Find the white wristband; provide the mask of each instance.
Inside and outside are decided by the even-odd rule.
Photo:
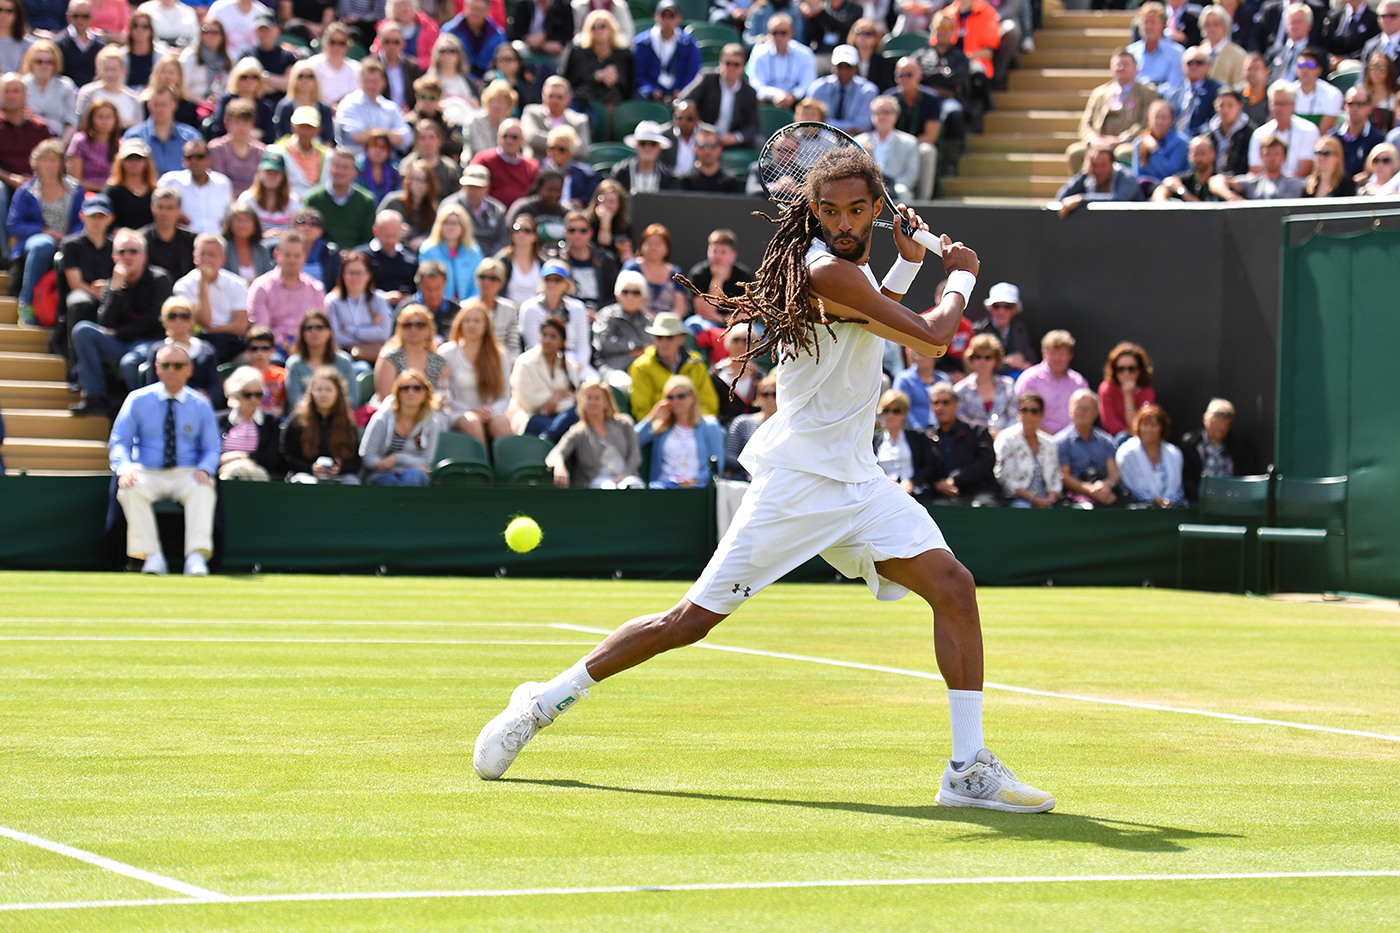
[[[901,255],[887,273],[882,283],[882,287],[895,294],[903,295],[907,293],[915,278],[922,267],[922,262],[916,263],[908,262]]]
[[[950,274],[944,291],[954,291],[963,296],[965,308],[970,301],[970,296],[976,284],[976,276],[972,273],[965,270],[957,270]]]

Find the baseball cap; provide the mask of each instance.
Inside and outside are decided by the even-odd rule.
[[[654,13],[659,13],[667,11],[679,12],[679,7],[676,0],[661,0],[656,5],[654,9]]]
[[[1001,282],[992,286],[985,304],[989,306],[998,303],[1007,303],[1021,305],[1018,287],[1010,283]]]
[[[831,60],[833,66],[844,64],[851,66],[858,66],[859,62],[859,56],[857,51],[854,46],[848,45],[840,45],[835,48],[832,53]]]
[[[560,276],[566,279],[571,279],[571,274],[569,269],[564,263],[557,261],[550,261],[545,263],[541,271],[541,277],[545,278],[552,275],[556,276]]]
[[[266,151],[262,157],[258,166],[258,170],[268,169],[277,171],[285,174],[285,161],[281,153],[273,151]]]
[[[259,28],[268,27],[279,28],[277,21],[270,11],[265,9],[255,14],[254,21],[254,27]]]
[[[478,165],[471,165],[464,173],[461,184],[465,186],[490,188],[491,183],[491,172],[486,166]]]
[[[110,198],[104,194],[89,194],[83,201],[80,213],[84,216],[99,214],[113,215]]]
[[[305,125],[319,128],[321,125],[321,117],[319,112],[316,107],[308,105],[304,105],[296,108],[293,113],[291,120],[291,125]]]
[[[118,162],[130,156],[139,156],[150,160],[152,154],[149,146],[146,142],[138,138],[131,138],[122,140],[117,155]]]

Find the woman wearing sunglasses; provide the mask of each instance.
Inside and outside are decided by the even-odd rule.
[[[995,442],[996,461],[994,474],[1010,506],[1020,508],[1050,508],[1059,500],[1063,487],[1057,447],[1051,435],[1040,428],[1044,415],[1044,399],[1036,391],[1021,394],[1018,411],[1019,423],[1002,430]]]
[[[34,42],[24,54],[19,70],[26,90],[26,105],[33,115],[44,120],[52,133],[67,143],[76,131],[79,115],[76,108],[77,88],[73,81],[63,74],[63,57],[58,47],[52,40],[40,39]]]
[[[204,113],[212,114],[217,99],[224,93],[233,63],[228,53],[226,37],[223,26],[216,19],[206,18],[201,27],[200,43],[182,50],[178,58],[183,73],[185,86],[190,99],[198,103]]]
[[[1400,149],[1390,143],[1383,143],[1374,147],[1368,155],[1362,175],[1366,180],[1358,192],[1362,195],[1379,196],[1394,196],[1400,192],[1400,177],[1396,174],[1400,166]]]
[[[1121,342],[1111,350],[1104,365],[1103,378],[1098,387],[1100,422],[1105,431],[1114,436],[1127,435],[1129,426],[1136,420],[1137,410],[1156,401],[1155,391],[1152,387],[1153,365],[1145,349],[1131,342]]]
[[[221,480],[232,479],[266,481],[281,471],[279,420],[261,409],[265,393],[261,372],[252,366],[241,366],[224,381],[224,389],[230,408],[219,415],[218,422],[223,444],[218,475]]]
[[[375,365],[374,378],[377,395],[382,399],[388,397],[397,378],[410,369],[424,373],[430,385],[438,389],[443,388],[446,359],[434,350],[437,344],[433,317],[424,305],[411,304],[399,310],[394,333],[385,344]]]
[[[646,418],[636,425],[639,446],[652,448],[648,485],[653,489],[705,487],[710,484],[710,460],[715,460],[718,474],[723,476],[727,458],[723,432],[715,418],[702,415],[694,383],[686,376],[674,375],[665,383],[663,395]]]
[[[360,445],[366,481],[373,485],[398,486],[427,486],[434,462],[441,423],[436,411],[438,400],[424,372],[410,368],[401,373],[394,382],[384,404],[370,420]]]

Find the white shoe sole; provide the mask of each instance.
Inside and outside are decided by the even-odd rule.
[[[1057,805],[1053,797],[1038,805],[1015,805],[987,799],[965,797],[946,790],[940,790],[934,799],[940,806],[988,809],[1016,813],[1035,813],[1049,811]]]

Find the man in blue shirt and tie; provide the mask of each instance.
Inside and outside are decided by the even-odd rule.
[[[168,573],[152,507],[155,501],[172,500],[183,504],[185,519],[185,576],[207,576],[207,559],[212,552],[212,535],[216,492],[212,483],[220,464],[221,437],[210,401],[186,387],[192,371],[190,353],[182,343],[164,345],[156,355],[157,384],[140,388],[128,395],[114,423],[109,443],[110,464],[118,479],[117,498],[128,522],[127,555],[145,560],[141,572],[162,575]]]
[[[878,95],[878,90],[874,84],[858,74],[858,52],[852,45],[840,45],[833,50],[831,58],[834,74],[817,79],[808,87],[807,96],[820,101],[826,105],[828,113],[826,122],[853,136],[870,130],[872,126],[870,106]]]

